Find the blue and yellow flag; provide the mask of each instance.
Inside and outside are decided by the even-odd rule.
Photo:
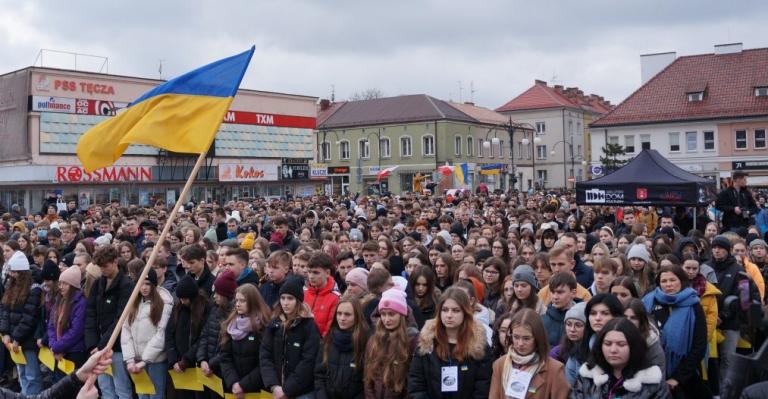
[[[94,126],[80,137],[77,147],[77,155],[87,172],[111,165],[121,157],[129,144],[145,144],[180,153],[204,153],[208,151],[238,89],[255,49],[253,47],[246,52],[214,62],[171,80],[149,91],[133,102],[121,113]]]
[[[463,163],[454,168],[454,172],[460,184],[464,185],[468,184],[468,165],[467,163]]]
[[[500,173],[503,168],[503,164],[497,164],[492,164],[482,165],[480,169],[480,174],[487,175],[496,175],[500,174]]]

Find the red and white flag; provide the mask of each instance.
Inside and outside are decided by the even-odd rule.
[[[391,166],[393,167],[386,168],[377,173],[377,181],[379,181],[379,182],[384,178],[390,176],[392,172],[398,168],[398,166]]]

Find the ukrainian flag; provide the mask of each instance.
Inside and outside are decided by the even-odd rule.
[[[459,182],[459,184],[463,185],[467,185],[468,183],[468,165],[467,163],[463,163],[453,169]]]
[[[94,126],[80,137],[77,147],[77,155],[87,172],[112,165],[122,155],[129,144],[143,144],[181,153],[204,153],[208,151],[238,89],[255,49],[253,46],[249,51],[207,65],[171,80],[153,89],[134,101],[121,113]]]

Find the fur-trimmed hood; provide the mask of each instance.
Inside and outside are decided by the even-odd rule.
[[[636,393],[641,391],[643,384],[661,384],[663,377],[660,367],[654,365],[648,368],[639,371],[631,378],[624,381],[622,385],[627,391]],[[609,381],[609,375],[604,372],[599,366],[595,365],[591,370],[586,363],[579,368],[579,373],[582,377],[592,379],[595,386],[599,387]]]
[[[469,350],[469,354],[473,359],[478,360],[482,359],[485,355],[487,343],[485,329],[484,331],[483,326],[473,319],[472,321],[472,336],[468,339]],[[417,348],[420,355],[424,355],[432,353],[434,349],[434,341],[436,338],[437,319],[431,319],[426,321],[419,335],[418,344]]]

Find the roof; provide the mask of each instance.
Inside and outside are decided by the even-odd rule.
[[[723,54],[707,54],[679,57],[636,91],[609,113],[592,123],[590,127],[601,127],[694,120],[705,120],[768,115],[768,97],[755,97],[754,86],[768,86],[768,48],[745,50],[739,53]],[[688,102],[687,94],[696,91],[704,91],[704,100],[699,102]]]
[[[485,124],[492,124],[496,125],[509,123],[510,119],[506,116],[487,108],[477,106],[470,103],[462,103],[448,102],[451,106],[468,115],[478,121]]]
[[[534,85],[524,92],[496,109],[497,112],[504,112],[554,108],[574,108],[600,114],[608,112],[611,108],[610,103],[599,96],[595,95],[586,95],[580,90],[574,87],[565,88],[559,84],[552,87],[548,86],[546,82],[540,80],[536,80]]]
[[[475,119],[444,101],[422,94],[418,94],[357,101],[350,101],[341,103],[336,107],[332,106],[328,109],[334,111],[322,120],[318,119],[318,129],[326,129],[384,124],[437,120],[450,120],[477,123]]]

